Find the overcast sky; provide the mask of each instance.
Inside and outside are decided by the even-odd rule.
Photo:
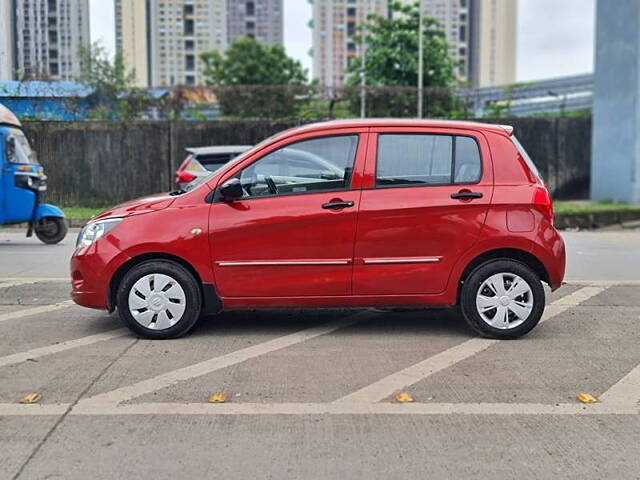
[[[593,68],[593,49],[595,18],[595,0],[519,0],[518,37],[518,58],[517,81],[525,81],[591,72]],[[285,46],[289,54],[302,62],[311,75],[311,58],[307,55],[311,45],[311,30],[306,26],[311,17],[311,4],[306,0],[284,0],[285,12]],[[101,40],[108,49],[114,51],[114,12],[112,0],[90,0],[92,40]]]

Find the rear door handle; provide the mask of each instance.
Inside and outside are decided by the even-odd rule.
[[[461,200],[470,199],[478,199],[483,197],[483,194],[480,192],[462,191],[457,193],[451,194],[451,198],[454,199],[463,199]]]
[[[323,204],[322,207],[324,209],[338,209],[349,208],[354,206],[354,202],[352,201],[334,201],[336,202],[331,202]]]

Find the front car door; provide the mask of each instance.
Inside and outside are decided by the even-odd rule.
[[[357,230],[353,286],[353,295],[383,295],[436,294],[445,290],[450,272],[458,258],[478,240],[493,193],[493,171],[487,141],[480,132],[460,129],[390,128],[375,128],[370,135]]]
[[[240,180],[245,193],[238,201],[214,203],[210,211],[210,241],[217,287],[222,297],[279,297],[350,296],[356,221],[360,194],[359,185],[367,144],[366,129],[344,129],[337,132],[321,135],[317,133],[278,142],[259,158],[246,161],[223,176],[218,185],[234,177]]]

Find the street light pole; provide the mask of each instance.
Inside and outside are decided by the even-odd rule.
[[[419,0],[419,24],[418,41],[419,45],[418,62],[418,96],[417,117],[422,119],[423,115],[424,87],[423,68],[424,70],[423,45],[424,40],[423,35],[423,1]]]
[[[362,54],[361,55],[361,67],[360,71],[361,79],[360,104],[360,117],[365,119],[366,115],[366,55],[367,51],[366,36],[366,30],[363,30]]]

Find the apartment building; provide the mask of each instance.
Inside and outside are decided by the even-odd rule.
[[[283,43],[283,0],[227,0],[227,39],[229,44],[237,39],[245,36],[255,38],[263,43],[271,45]]]
[[[72,80],[80,74],[79,47],[90,44],[89,17],[89,0],[1,0],[0,6],[0,78],[6,79]]]
[[[516,80],[517,44],[517,0],[469,0],[472,22],[469,41],[471,46],[468,71],[473,87],[480,87],[513,84]]]
[[[435,19],[445,31],[450,48],[449,52],[451,56],[456,62],[458,66],[456,72],[459,79],[464,82],[470,82],[470,75],[469,60],[472,55],[470,38],[472,29],[472,16],[470,13],[470,3],[474,0],[422,0],[424,16]]]
[[[251,36],[267,44],[283,43],[283,0],[115,0],[116,36],[116,48],[123,56],[127,70],[135,70],[137,86],[200,85],[204,83],[203,72],[204,65],[200,58],[203,52],[214,50],[225,50],[229,43],[242,36]]]
[[[127,70],[136,70],[136,83],[140,86],[156,86],[195,85],[203,82],[203,65],[199,57],[203,52],[215,49],[222,50],[226,48],[226,0],[115,0],[116,33],[116,48],[123,56]]]
[[[478,87],[483,86],[508,84],[515,82],[516,66],[516,40],[517,0],[421,0],[423,14],[437,20],[445,32],[450,48],[450,54],[457,64],[457,76],[462,81]],[[357,24],[361,22],[371,13],[388,14],[390,0],[315,0],[313,8],[313,75],[325,86],[343,86],[345,73],[352,58],[361,55],[359,46],[353,41]],[[407,3],[415,4],[417,0],[401,0]]]
[[[9,81],[14,79],[14,38],[15,34],[14,27],[14,13],[12,3],[8,1],[0,1],[0,81]]]
[[[116,51],[122,54],[126,69],[135,73],[136,85],[143,88],[150,84],[151,58],[148,48],[150,43],[148,23],[149,17],[147,13],[149,9],[150,0],[115,0],[115,25]]]
[[[313,17],[312,21],[313,35],[313,66],[314,78],[320,79],[320,84],[331,87],[339,87],[343,85],[346,72],[352,59],[361,56],[361,47],[355,42],[354,38],[357,34],[357,25],[366,21],[367,16],[371,14],[387,15],[389,11],[389,0],[315,0],[313,4]]]

